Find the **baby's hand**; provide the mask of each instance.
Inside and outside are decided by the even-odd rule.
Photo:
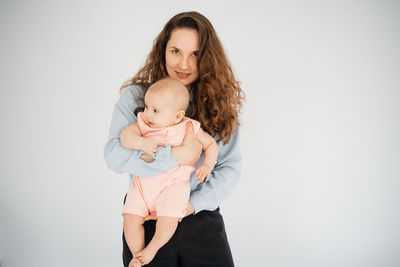
[[[152,139],[153,138],[146,137],[142,139],[141,150],[142,150],[147,153],[151,155],[151,156],[155,156],[155,154],[157,151],[157,142]]]
[[[199,182],[203,182],[204,180],[204,178],[206,178],[205,181],[208,181],[211,175],[212,168],[209,166],[205,164],[203,164],[197,168],[195,172],[195,176],[196,175]]]

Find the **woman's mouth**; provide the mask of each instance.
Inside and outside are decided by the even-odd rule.
[[[190,73],[184,73],[175,71],[177,76],[179,77],[177,78],[184,79],[185,79],[189,77],[190,75]]]

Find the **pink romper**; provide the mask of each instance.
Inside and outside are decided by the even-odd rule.
[[[190,194],[190,186],[189,181],[191,174],[196,168],[192,165],[180,165],[160,174],[149,178],[141,178],[133,175],[133,179],[127,194],[126,201],[122,213],[128,213],[144,217],[150,214],[155,214],[158,216],[164,216],[182,218],[185,214]],[[181,144],[185,136],[187,122],[193,122],[194,134],[196,135],[201,126],[199,122],[186,117],[178,124],[163,128],[151,128],[143,122],[142,113],[138,113],[138,124],[143,136],[153,138],[158,144],[158,146],[164,146],[171,143],[173,147]]]

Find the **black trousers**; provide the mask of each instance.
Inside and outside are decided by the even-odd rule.
[[[202,211],[194,215],[187,216],[179,223],[176,231],[171,240],[158,251],[155,257],[146,267],[233,267],[234,265],[230,249],[225,230],[223,219],[218,209],[211,211]],[[155,232],[156,221],[152,220],[144,223],[145,233],[145,245],[149,243]],[[126,242],[124,234],[123,235],[123,258],[124,266],[127,267],[132,259],[132,255]]]

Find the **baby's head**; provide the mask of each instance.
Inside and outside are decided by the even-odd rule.
[[[189,103],[189,94],[188,90],[180,81],[170,78],[164,78],[151,85],[147,91],[144,99],[145,105],[143,116],[144,121],[152,128],[160,128],[173,125],[178,123],[183,119]]]

